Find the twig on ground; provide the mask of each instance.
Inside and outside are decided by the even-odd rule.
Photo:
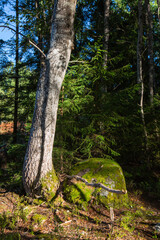
[[[72,222],[72,220],[69,220],[65,222],[60,224],[59,226],[63,226],[68,224]]]

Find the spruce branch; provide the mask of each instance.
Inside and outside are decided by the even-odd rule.
[[[28,40],[29,43],[33,46],[40,52],[41,52],[41,53],[46,59],[46,56],[44,52],[36,45],[37,44],[30,40],[30,39],[20,32],[17,33],[19,34]],[[16,30],[8,26],[4,25],[0,25],[1,28],[7,28],[14,32],[16,32]]]

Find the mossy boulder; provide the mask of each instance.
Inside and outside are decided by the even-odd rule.
[[[108,187],[112,189],[122,190],[126,191],[126,187],[125,180],[121,167],[118,163],[110,159],[94,158],[81,162],[74,166],[69,175],[78,175],[90,182],[96,181],[97,183],[101,183]],[[102,203],[106,206],[110,206],[119,207],[126,204],[128,199],[126,194],[122,194],[112,193],[100,188],[96,188],[88,186],[84,183],[80,181],[78,181],[73,178],[70,182],[70,180],[65,183],[64,190],[65,197],[71,202],[75,203],[79,205],[84,206],[93,198]]]

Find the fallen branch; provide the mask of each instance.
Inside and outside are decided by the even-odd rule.
[[[109,192],[119,194],[126,194],[127,192],[127,190],[122,190],[110,189],[110,188],[105,186],[104,184],[95,182],[90,183],[85,179],[77,175],[73,175],[71,176],[67,175],[67,178],[71,179],[75,178],[76,180],[84,182],[87,186],[89,186],[97,188],[101,188]]]
[[[73,221],[71,220],[69,220],[63,223],[59,224],[59,226],[63,226],[67,225]]]

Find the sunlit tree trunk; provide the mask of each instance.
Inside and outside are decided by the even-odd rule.
[[[44,67],[41,72],[41,74],[38,85],[34,113],[28,146],[25,157],[24,161],[23,172],[23,179],[24,187],[26,191],[29,195],[39,194],[41,187],[41,180],[44,179],[47,174],[54,171],[52,160],[52,152],[55,133],[59,95],[61,87],[66,71],[70,57],[72,45],[73,35],[73,30],[74,18],[76,6],[76,0],[56,0],[55,3],[53,16],[52,31],[50,44],[50,48],[46,59]],[[55,192],[58,186],[58,182],[56,179],[53,183],[55,186]]]

